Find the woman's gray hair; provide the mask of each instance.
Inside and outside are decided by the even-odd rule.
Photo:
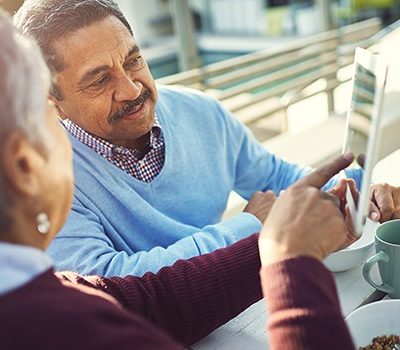
[[[38,47],[34,41],[22,35],[13,25],[8,15],[1,10],[0,15],[0,104],[0,132],[2,135],[16,129],[22,130],[29,140],[36,142],[43,141],[44,118],[46,109],[48,92],[50,85],[50,76],[49,71]]]
[[[50,74],[37,45],[31,40],[21,34],[13,25],[8,15],[0,9],[0,128],[0,147],[2,147],[1,143],[9,133],[18,130],[24,133],[29,141],[45,145],[46,128],[45,121],[46,101],[50,83]],[[8,227],[7,216],[11,201],[10,195],[4,180],[4,175],[0,167],[0,233]]]

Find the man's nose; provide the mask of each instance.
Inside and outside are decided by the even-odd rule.
[[[137,99],[140,95],[143,85],[139,82],[133,80],[127,76],[123,77],[121,77],[118,81],[114,94],[114,100],[117,102],[129,101]]]

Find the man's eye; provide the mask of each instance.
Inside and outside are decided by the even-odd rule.
[[[108,76],[103,76],[103,77],[99,79],[90,85],[90,87],[94,87],[95,88],[97,87],[101,87],[107,83],[109,79]]]
[[[138,56],[138,57],[131,59],[125,63],[125,69],[137,70],[141,70],[139,69],[143,68],[143,58],[142,56]]]

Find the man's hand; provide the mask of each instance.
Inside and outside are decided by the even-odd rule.
[[[391,186],[387,184],[377,184],[371,186],[369,210],[369,217],[374,221],[384,222],[390,220],[400,218],[400,188]],[[355,202],[357,203],[359,197],[359,193],[356,188],[354,180],[350,179],[341,179],[335,187],[327,191],[328,192],[338,197],[341,202],[341,211],[345,214],[346,220],[348,219],[347,214],[348,209],[346,199],[346,190],[347,184],[350,188]]]
[[[372,205],[370,211],[370,216],[373,220],[383,222],[393,219],[397,219],[400,218],[400,188],[391,186],[387,184],[377,184],[372,186],[371,197]]]
[[[309,174],[290,187],[280,195],[273,206],[260,236],[259,245],[261,261],[263,265],[277,261],[292,255],[306,255],[322,260],[330,253],[338,249],[347,241],[347,227],[337,199],[333,200],[332,195],[319,191],[321,187],[338,172],[350,165],[353,159],[352,153],[339,156],[333,161]]]
[[[390,220],[400,218],[400,188],[391,186],[387,184],[377,184],[371,186],[371,195],[369,209],[369,217],[374,221],[384,222]],[[346,202],[345,197],[345,192],[346,188],[343,185],[345,181],[349,184],[354,199],[356,204],[359,196],[358,190],[357,192],[354,181],[350,179],[344,180],[340,180],[337,186],[327,192],[329,192],[339,197],[343,201],[342,204]],[[342,210],[343,212],[344,207],[342,205]]]
[[[276,199],[274,192],[270,191],[262,192],[258,191],[252,196],[244,210],[244,211],[252,214],[255,216],[263,223],[267,217]]]

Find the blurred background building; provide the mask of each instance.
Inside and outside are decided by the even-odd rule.
[[[374,17],[380,17],[385,25],[394,21],[400,17],[400,0],[189,0],[185,1],[167,0],[117,0],[135,29],[137,39],[143,48],[152,48],[147,54],[154,76],[159,77],[174,73],[183,69],[211,63],[279,44],[326,30]],[[194,43],[195,48],[190,47],[190,43],[185,46],[187,52],[196,49],[198,54],[189,65],[179,65],[179,43],[175,38],[183,33],[177,32],[176,21],[184,20],[185,12],[183,6],[188,6],[193,32],[188,38]],[[186,26],[186,37],[191,28]]]
[[[279,44],[326,30],[374,17],[380,17],[384,24],[389,24],[400,17],[400,0],[117,0],[117,1],[135,30],[136,39],[144,50],[150,64],[151,69],[155,77],[162,77],[186,69],[219,61]],[[12,14],[20,5],[23,0],[0,0],[0,5]]]

